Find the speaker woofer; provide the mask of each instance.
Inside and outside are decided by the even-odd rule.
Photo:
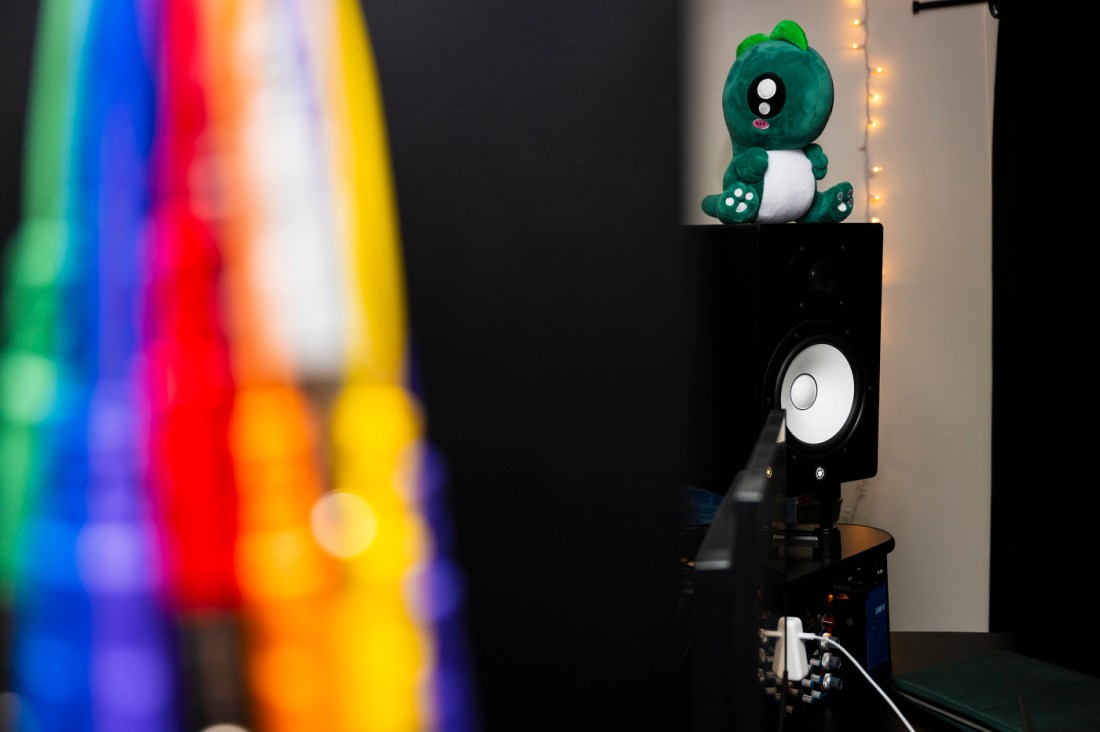
[[[857,407],[856,371],[847,355],[833,344],[820,341],[808,345],[792,353],[785,365],[779,380],[778,402],[786,412],[788,434],[808,446],[821,447],[841,439],[851,425]]]

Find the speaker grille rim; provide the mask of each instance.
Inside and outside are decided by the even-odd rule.
[[[793,445],[795,452],[822,456],[833,452],[845,443],[856,429],[866,400],[863,365],[846,343],[830,334],[820,334],[804,337],[798,335],[798,329],[783,340],[773,356],[765,384],[772,384],[765,400],[765,408],[774,403],[784,409],[788,419],[787,438]],[[791,382],[793,378],[786,380],[797,357],[815,346],[828,346],[840,354],[850,369],[852,386],[850,403],[841,413],[844,418],[833,423],[839,425],[824,439],[815,438],[803,439],[808,436],[805,430],[799,430],[797,413],[801,411],[795,409],[785,397],[784,381]],[[793,419],[795,428],[790,425]]]

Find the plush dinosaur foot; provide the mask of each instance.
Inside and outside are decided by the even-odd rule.
[[[853,209],[853,189],[851,184],[847,182],[841,182],[825,191],[817,194],[809,212],[801,219],[804,223],[834,223],[842,221],[850,215]]]
[[[731,224],[750,222],[754,220],[759,209],[760,203],[760,197],[758,193],[753,187],[743,184],[736,184],[726,189],[718,198],[717,207],[717,218],[724,223]]]

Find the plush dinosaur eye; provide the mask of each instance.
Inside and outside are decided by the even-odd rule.
[[[747,99],[749,108],[753,114],[760,118],[768,119],[775,116],[782,110],[785,103],[785,86],[781,78],[773,72],[768,72],[756,77],[749,86]]]

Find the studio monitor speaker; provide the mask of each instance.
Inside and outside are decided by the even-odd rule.
[[[778,406],[785,410],[788,461],[787,495],[811,495],[825,482],[835,484],[874,476],[877,472],[882,263],[883,230],[880,224],[844,223],[836,224],[792,224],[698,225],[682,227],[694,321],[691,335],[694,382],[691,462],[684,482],[724,493],[748,456],[768,411]]]

